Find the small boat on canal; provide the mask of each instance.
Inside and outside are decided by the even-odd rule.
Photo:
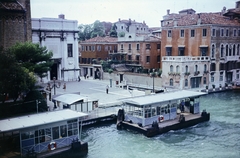
[[[80,157],[88,153],[88,143],[82,142],[80,138],[81,132],[81,125],[79,128],[79,123],[88,115],[81,112],[74,111],[69,109],[60,110],[49,112],[40,113],[0,120],[0,152],[3,157],[33,157],[37,158],[54,157]]]
[[[207,113],[205,109],[200,113],[200,97],[207,94],[207,93],[191,91],[183,90],[175,91],[156,94],[144,96],[123,100],[123,108],[118,111],[117,125],[117,129],[127,129],[141,133],[148,137],[152,137],[160,134],[165,133],[171,130],[177,130],[189,127],[210,120],[210,113]]]

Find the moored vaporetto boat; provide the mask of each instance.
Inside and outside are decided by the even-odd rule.
[[[150,95],[123,100],[123,109],[119,109],[118,114],[117,129],[127,129],[131,130],[136,131],[143,134],[148,137],[151,137],[160,134],[165,133],[171,130],[177,130],[193,126],[197,124],[202,122],[209,121],[210,117],[210,113],[208,113],[204,110],[200,113],[200,96],[207,94],[207,93],[191,91],[183,90],[179,91],[167,92],[163,93]]]

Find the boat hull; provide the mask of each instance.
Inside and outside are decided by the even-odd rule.
[[[157,123],[160,125],[158,127],[154,126],[156,127],[150,126],[152,127],[141,127],[135,124],[130,123],[125,121],[122,121],[118,122],[117,127],[117,129],[128,129],[134,131],[135,131],[144,135],[148,137],[151,137],[165,133],[166,133],[172,130],[178,130],[193,126],[200,123],[205,122],[210,120],[210,113],[205,113],[207,112],[203,113],[198,117],[179,122],[178,119],[176,122],[176,119],[173,123],[167,124],[165,125],[167,126],[161,126],[161,123]]]

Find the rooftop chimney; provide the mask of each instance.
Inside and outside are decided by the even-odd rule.
[[[167,15],[171,14],[170,13],[170,9],[167,10]]]
[[[65,19],[65,15],[64,14],[60,14],[59,16],[58,14],[58,18],[63,19]]]

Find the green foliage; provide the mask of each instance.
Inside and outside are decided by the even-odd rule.
[[[13,46],[7,50],[0,50],[0,91],[2,102],[4,103],[7,96],[12,99],[15,103],[20,94],[29,92],[35,88],[36,79],[35,75],[42,77],[46,76],[47,72],[52,64],[50,60],[52,56],[52,53],[47,51],[46,47],[42,47],[38,44],[33,44],[29,42],[23,43],[18,43]]]
[[[116,29],[116,27],[117,29],[116,24],[114,24],[111,29],[110,32],[110,37],[117,37],[117,33]]]
[[[120,37],[124,37],[125,35],[125,33],[123,32],[121,32],[117,35]]]
[[[108,70],[109,75],[110,74],[114,71],[110,68]]]
[[[104,37],[105,35],[105,29],[102,23],[98,20],[96,20],[93,24],[89,24],[83,25],[84,24],[79,25],[78,30],[79,28],[79,39],[77,40],[81,41],[84,41],[94,37],[99,36]]]

